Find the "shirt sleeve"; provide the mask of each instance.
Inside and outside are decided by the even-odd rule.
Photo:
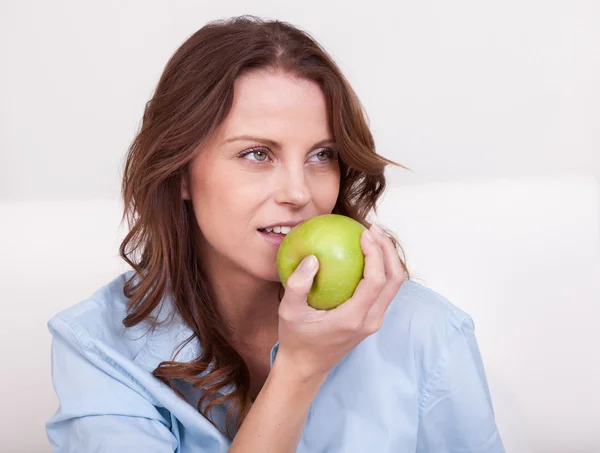
[[[442,354],[440,362],[423,390],[420,406],[420,419],[418,433],[417,453],[501,453],[505,452],[496,424],[492,403],[481,356],[474,332],[473,320],[469,318],[449,335],[449,342]]]
[[[171,430],[171,420],[167,413],[154,405],[144,396],[142,387],[136,387],[135,381],[128,378],[104,357],[82,341],[69,324],[56,316],[48,324],[52,337],[51,358],[53,383],[60,405],[57,411],[46,424],[46,431],[53,453],[107,453],[133,451],[152,453],[173,453],[179,443]]]

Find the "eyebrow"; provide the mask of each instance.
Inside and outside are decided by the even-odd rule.
[[[222,144],[227,144],[236,141],[253,141],[265,144],[269,146],[277,149],[281,149],[283,147],[281,143],[270,139],[256,136],[248,135],[243,135],[234,137],[225,140]],[[313,149],[328,144],[335,144],[335,140],[333,138],[329,138],[318,142],[313,145]]]

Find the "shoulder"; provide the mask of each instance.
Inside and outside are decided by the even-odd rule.
[[[51,357],[51,371],[52,381],[59,403],[59,408],[46,423],[47,435],[53,447],[62,451],[70,445],[109,445],[103,433],[115,430],[125,432],[140,445],[163,443],[171,452],[179,441],[169,431],[172,421],[168,411],[163,411],[161,407],[178,408],[183,404],[177,395],[150,373],[163,358],[161,354],[155,357],[154,353],[161,345],[170,346],[169,342],[156,340],[154,335],[144,323],[128,328],[123,325],[122,320],[126,316],[128,299],[123,294],[124,284],[134,275],[131,271],[120,275],[99,289],[91,296],[54,315],[47,323],[52,336]]]
[[[405,353],[404,357],[410,357],[412,364],[419,373],[421,380],[425,378],[444,362],[448,355],[453,342],[462,337],[474,335],[474,325],[471,316],[445,297],[431,289],[413,280],[406,280],[402,285],[387,311],[383,324],[377,335],[378,342],[382,348],[388,349],[390,354]]]
[[[119,352],[129,358],[133,358],[139,351],[146,339],[140,338],[141,328],[127,329],[122,322],[127,313],[127,305],[128,299],[123,292],[125,283],[136,274],[132,270],[118,276],[98,289],[89,297],[57,313],[48,321],[47,325],[50,332],[54,337],[59,336],[71,343],[76,343],[85,348],[94,349],[97,344],[101,343]]]
[[[89,297],[54,315],[47,323],[50,333],[61,345],[76,349],[84,356],[103,361],[116,362],[125,367],[136,365],[147,371],[153,371],[161,362],[174,359],[173,354],[178,351],[177,358],[182,361],[191,360],[200,354],[201,347],[198,339],[187,341],[194,334],[177,312],[170,296],[164,295],[159,303],[149,315],[160,323],[156,326],[145,320],[132,327],[127,327],[122,323],[128,312],[128,299],[124,293],[124,287],[127,281],[138,278],[132,270],[119,275],[98,289]],[[185,346],[179,349],[184,342]]]
[[[445,297],[414,281],[406,281],[389,308],[389,318],[385,327],[386,345],[393,352],[395,366],[410,376],[418,389],[418,451],[429,451],[436,446],[445,445],[445,451],[473,451],[505,452],[495,422],[492,402],[484,365],[475,335],[475,326],[471,316]]]
[[[472,321],[470,315],[453,302],[435,291],[413,280],[407,280],[403,284],[389,307],[387,317],[394,320],[395,324],[400,323],[409,328],[413,338],[426,342],[428,336],[434,334],[450,334],[454,331],[461,328]]]
[[[119,275],[109,282],[97,289],[91,296],[72,305],[56,314],[55,317],[59,317],[66,321],[85,319],[89,312],[107,311],[122,312],[126,311],[127,299],[123,292],[125,283],[134,276],[134,271],[129,271]]]

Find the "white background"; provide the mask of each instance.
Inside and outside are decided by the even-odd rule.
[[[217,1],[80,1],[5,0],[0,5],[0,291],[3,296],[1,347],[2,357],[2,451],[47,452],[43,424],[57,407],[49,378],[49,337],[44,323],[53,314],[87,296],[123,267],[116,257],[119,188],[123,156],[139,124],[143,110],[171,53],[206,21],[247,13],[289,21],[309,32],[334,56],[366,107],[379,152],[413,170],[389,169],[390,191],[380,213],[383,220],[396,231],[419,278],[473,315],[508,445],[515,452],[600,452],[600,357],[593,343],[600,344],[596,320],[600,314],[600,4],[597,0],[413,1]]]

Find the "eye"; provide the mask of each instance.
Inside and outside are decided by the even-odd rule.
[[[325,148],[320,151],[312,156],[311,159],[315,157],[317,161],[322,162],[326,162],[330,160],[335,160],[337,156],[336,157],[336,153],[333,149],[327,148]]]
[[[245,158],[247,160],[258,162],[264,162],[268,160],[268,154],[266,150],[262,148],[254,148],[244,152],[240,155],[241,158]],[[246,156],[254,156],[254,158],[249,158]]]

